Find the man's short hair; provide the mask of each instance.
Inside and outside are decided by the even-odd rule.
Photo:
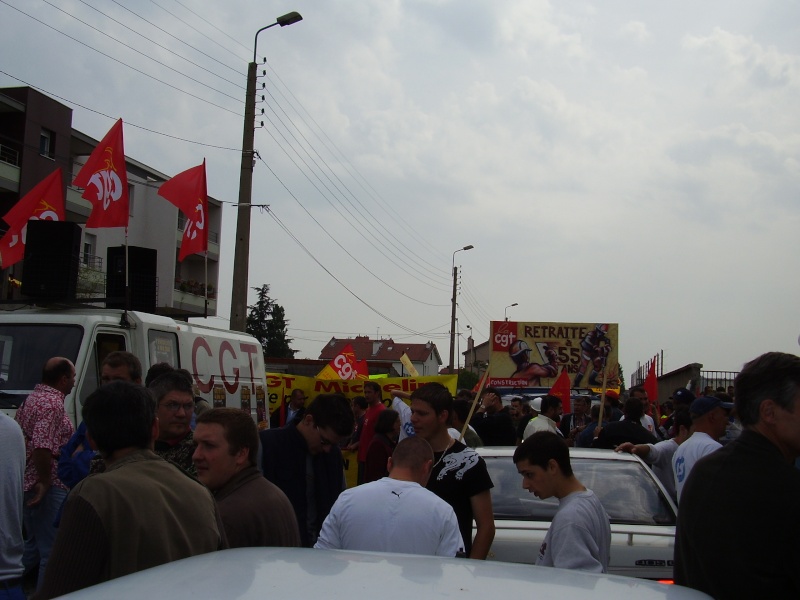
[[[363,389],[370,389],[382,396],[382,390],[381,385],[374,381],[365,381],[363,385]]]
[[[545,395],[541,401],[541,413],[546,413],[552,409],[562,404],[562,400],[556,396],[550,395]]]
[[[495,394],[498,398],[502,398],[501,397],[500,391],[493,387],[485,387],[481,394],[481,398],[485,397],[488,394]]]
[[[437,416],[444,411],[448,411],[448,416],[452,414],[453,410],[453,399],[451,394],[447,388],[441,384],[436,382],[423,385],[419,387],[411,393],[411,400],[419,400],[425,402],[431,406]]]
[[[645,394],[647,394],[647,392],[644,386],[644,385],[641,384],[631,387],[628,393],[629,397],[633,396],[635,392],[639,392]]]
[[[254,421],[249,414],[239,409],[226,407],[227,408],[213,408],[206,411],[197,417],[196,423],[217,424],[223,428],[225,439],[229,446],[229,452],[231,456],[235,455],[243,448],[249,449],[248,459],[250,466],[257,466],[257,461],[259,444],[258,431]]]
[[[415,471],[421,470],[425,463],[433,460],[433,450],[429,443],[421,437],[417,436],[411,436],[399,442],[392,454],[392,462],[393,466],[405,468]]]
[[[150,384],[162,375],[171,372],[175,370],[169,363],[164,362],[160,362],[153,365],[148,369],[145,379],[145,386],[150,387]]]
[[[453,414],[457,416],[458,420],[463,423],[467,421],[471,404],[471,401],[463,399],[454,399],[452,406],[453,410]]]
[[[644,413],[644,408],[640,399],[631,397],[626,400],[623,408],[623,412],[626,420],[639,422]]]
[[[368,408],[368,404],[365,397],[363,396],[355,396],[353,399],[353,406],[357,406],[363,410],[365,410]]]
[[[771,399],[779,406],[788,411],[798,410],[794,403],[800,387],[800,357],[791,354],[779,352],[768,352],[747,363],[734,380],[734,396],[737,413],[743,426],[751,426],[757,424],[760,419],[759,411],[761,403],[767,399]]]
[[[41,382],[52,387],[58,384],[62,377],[70,377],[72,373],[72,366],[69,360],[63,358],[48,367],[49,358],[43,367]]]
[[[475,393],[468,389],[463,388],[458,391],[456,395],[456,399],[464,399],[470,401],[474,400]]]
[[[682,406],[673,413],[673,422],[674,432],[676,436],[679,431],[679,427],[684,426],[687,430],[691,429],[692,423],[692,418],[690,413],[688,409]]]
[[[316,426],[322,428],[331,428],[338,436],[350,436],[353,432],[355,419],[354,414],[346,397],[342,393],[318,394],[307,407],[305,414],[311,415]]]
[[[161,401],[168,393],[175,391],[186,393],[193,397],[193,387],[190,374],[184,370],[175,369],[163,374],[155,379],[148,387],[154,395],[157,403]]]
[[[131,447],[138,448],[148,448],[152,440],[156,403],[153,396],[147,388],[135,383],[124,381],[115,381],[104,385],[88,396],[82,410],[82,416],[88,431],[102,456],[107,457],[120,449]]]
[[[551,459],[556,461],[563,475],[570,477],[573,473],[569,456],[569,448],[562,437],[549,431],[539,431],[528,437],[516,449],[513,456],[513,462],[516,464],[523,460],[527,460],[532,465],[545,469]]]
[[[392,409],[385,409],[379,413],[377,420],[376,420],[374,432],[377,434],[381,434],[386,435],[393,431],[395,422],[401,417],[398,412]]]
[[[112,368],[118,368],[123,366],[127,367],[130,379],[133,381],[141,381],[142,375],[142,365],[138,358],[132,353],[124,351],[113,351],[108,354],[103,361],[101,367],[107,365]]]

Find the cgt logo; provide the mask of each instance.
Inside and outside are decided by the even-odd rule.
[[[508,351],[509,348],[518,337],[516,333],[517,329],[517,322],[498,322],[493,338],[493,345],[492,350],[501,352]]]

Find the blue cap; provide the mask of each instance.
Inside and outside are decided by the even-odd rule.
[[[695,400],[695,396],[693,392],[685,388],[677,388],[670,397],[678,403],[685,404],[691,404]]]
[[[693,417],[699,417],[704,415],[719,407],[729,411],[734,408],[734,404],[730,402],[724,402],[717,397],[709,396],[701,396],[692,402],[689,410]]]

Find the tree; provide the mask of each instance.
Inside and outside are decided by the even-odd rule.
[[[287,332],[288,322],[285,317],[285,309],[269,297],[269,284],[263,284],[262,286],[253,288],[257,293],[258,298],[255,304],[248,307],[248,313],[246,321],[246,332],[254,336],[261,343],[263,351],[265,357],[280,358],[293,358],[297,351],[290,348],[291,339]]]

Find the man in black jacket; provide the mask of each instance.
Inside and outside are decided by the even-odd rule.
[[[766,598],[800,598],[800,546],[798,539],[800,516],[797,503],[800,496],[800,472],[793,465],[800,453],[800,356],[770,351],[747,364],[735,379],[735,404],[744,430],[738,438],[697,462],[689,475],[682,491],[675,546],[675,582],[700,590],[718,599],[755,597]]]
[[[626,442],[637,444],[657,443],[658,439],[645,429],[640,420],[643,414],[643,403],[637,398],[629,398],[624,405],[624,420],[612,422],[603,427],[598,427],[594,430],[596,435],[592,446],[598,448],[614,449],[619,445]]]
[[[280,488],[292,503],[298,523],[302,545],[310,548],[315,543],[323,522],[333,504],[345,487],[342,455],[338,446],[352,434],[354,426],[354,416],[348,400],[342,394],[320,394],[309,405],[303,415],[284,427],[260,432],[262,451],[261,465],[265,477]],[[313,481],[313,503],[308,503],[307,484],[309,480]]]
[[[512,420],[509,409],[503,406],[499,392],[495,388],[487,387],[481,397],[481,405],[476,411],[470,423],[486,446],[515,446],[517,439],[516,432]]]

